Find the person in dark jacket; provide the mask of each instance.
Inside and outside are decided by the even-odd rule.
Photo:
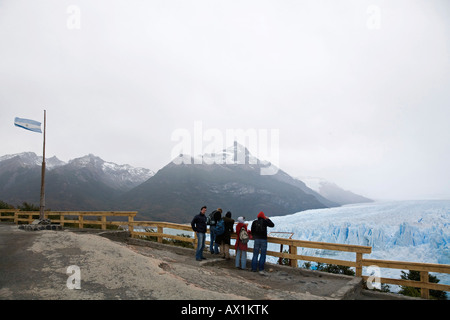
[[[194,217],[191,223],[192,228],[195,233],[196,231],[197,239],[196,261],[201,261],[202,259],[206,259],[203,255],[203,250],[205,246],[205,237],[207,229],[207,219],[205,215],[205,214],[207,207],[204,205],[201,209],[200,213]]]
[[[210,250],[211,254],[219,254],[219,246],[217,242],[216,243],[215,227],[216,223],[221,219],[222,210],[223,209],[219,208],[218,209],[213,211],[210,226]]]
[[[258,215],[257,220],[253,221],[251,228],[251,233],[254,240],[253,255],[251,267],[255,273],[259,267],[260,273],[264,273],[264,267],[266,258],[267,246],[267,227],[274,227],[274,223],[261,211]]]
[[[221,235],[216,235],[216,243],[221,245],[220,246],[220,254],[223,256],[221,257],[230,260],[229,249],[231,238],[231,234],[233,231],[234,224],[234,220],[230,218],[232,215],[230,211],[228,211],[223,219],[224,220],[225,230],[223,234]]]

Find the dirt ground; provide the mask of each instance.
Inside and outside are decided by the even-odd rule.
[[[242,270],[234,268],[234,257],[228,261],[206,252],[206,260],[199,262],[195,260],[193,249],[182,248],[147,241],[124,238],[118,233],[104,232],[89,232],[72,230],[56,231],[20,231],[16,225],[0,223],[0,300],[33,300],[37,299],[62,300],[254,300],[327,300],[360,299],[361,279],[355,277],[334,275],[321,272],[268,264],[264,275],[246,270]],[[70,289],[76,281],[67,282],[73,276],[71,266],[79,267],[79,289]]]

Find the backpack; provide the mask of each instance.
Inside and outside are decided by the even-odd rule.
[[[225,229],[224,220],[222,219],[220,220],[216,223],[216,226],[214,231],[216,235],[222,235],[224,233]]]
[[[207,225],[215,225],[216,223],[214,219],[214,214],[215,214],[217,210],[213,210],[215,211],[211,212],[207,218]]]
[[[249,235],[247,231],[243,226],[240,230],[239,235],[239,239],[243,244],[247,244],[249,240]]]
[[[264,229],[264,220],[260,219],[257,219],[259,220],[254,221],[252,225],[252,232],[259,235],[259,234],[263,234],[265,230]]]

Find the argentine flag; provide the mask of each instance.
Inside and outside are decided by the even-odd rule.
[[[16,117],[14,121],[15,126],[21,127],[21,128],[35,132],[42,133],[41,128],[41,124],[40,122],[28,119],[25,119]]]

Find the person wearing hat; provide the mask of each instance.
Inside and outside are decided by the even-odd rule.
[[[224,233],[220,235],[216,235],[216,243],[220,245],[220,252],[219,254],[224,258],[228,260],[230,259],[229,249],[231,238],[231,233],[233,232],[234,220],[231,218],[232,214],[229,210],[223,218],[225,229]]]
[[[257,216],[257,220],[253,221],[251,228],[251,232],[254,240],[253,254],[251,268],[253,272],[257,272],[259,267],[260,273],[264,273],[264,267],[266,258],[267,246],[267,227],[274,227],[274,223],[261,211]]]
[[[236,233],[237,235],[235,245],[236,257],[235,264],[236,268],[246,270],[247,252],[248,248],[247,243],[244,243],[240,238],[240,233],[243,228],[246,230],[251,240],[251,231],[247,229],[247,225],[245,222],[245,217],[238,217],[237,221],[238,223],[236,226]]]

